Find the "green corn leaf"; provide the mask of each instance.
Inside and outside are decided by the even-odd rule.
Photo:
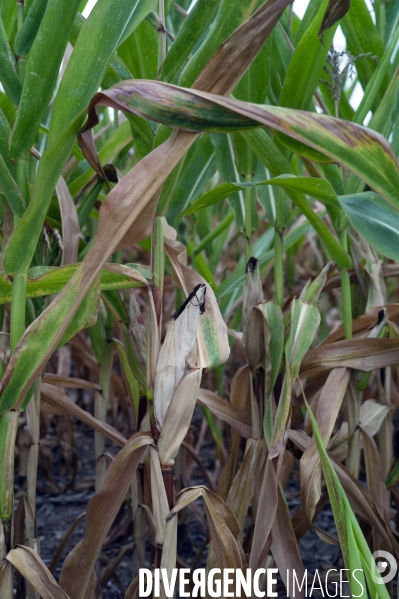
[[[381,254],[398,262],[399,260],[399,213],[385,200],[373,192],[364,192],[364,193],[337,197],[340,204],[353,227]]]
[[[284,434],[287,424],[291,407],[291,388],[298,375],[301,363],[305,355],[311,347],[320,323],[320,313],[316,307],[298,299],[294,299],[291,305],[291,320],[290,333],[285,346],[285,356],[286,370],[276,415],[270,451],[272,456],[278,455],[280,451],[280,444]]]
[[[11,50],[9,44],[5,27],[4,26],[3,21],[0,17],[0,80],[8,96],[16,107],[18,105],[20,100],[22,87],[19,78],[17,74],[15,61]]]
[[[324,33],[324,45],[320,41],[318,35],[319,30],[328,4],[328,0],[324,0],[320,3],[318,11],[299,41],[289,65],[282,90],[279,100],[279,105],[294,108],[308,110],[309,108],[311,99],[318,84],[325,62],[326,57],[336,30],[337,24]]]
[[[7,37],[10,39],[12,35],[17,18],[17,3],[12,0],[2,0],[1,4],[0,9],[1,18],[3,22]]]
[[[178,180],[175,188],[173,194],[167,214],[167,219],[172,225],[181,213],[192,199],[200,195],[209,180],[214,174],[216,170],[214,148],[210,140],[210,136],[204,135],[199,138],[187,154]]]
[[[38,167],[33,196],[23,216],[16,227],[8,245],[4,260],[4,267],[7,274],[14,274],[18,272],[27,272],[31,264],[51,199],[60,174],[74,142],[76,136],[82,124],[84,115],[83,111],[43,154]]]
[[[389,72],[392,56],[398,40],[399,38],[399,28],[397,26],[380,62],[374,71],[365,89],[360,103],[352,120],[356,123],[362,124],[370,109],[371,110],[377,97],[380,93],[383,82]]]
[[[349,257],[324,223],[319,216],[314,213],[305,195],[293,186],[287,185],[284,188],[286,193],[293,202],[306,217],[323,242],[330,256],[337,264],[341,268],[346,268],[350,267],[351,261]],[[247,132],[241,135],[246,139],[260,159],[273,176],[277,176],[285,174],[291,174],[292,170],[290,165],[267,133],[261,130]]]
[[[112,314],[121,322],[125,324],[129,324],[129,318],[126,311],[124,304],[118,292],[114,289],[115,290],[107,290],[102,292],[102,297],[107,306]]]
[[[301,363],[305,355],[311,346],[319,326],[320,322],[320,314],[316,306],[309,304],[295,298],[292,303],[291,314],[291,324],[289,337],[285,347],[285,354],[290,370],[292,381],[294,381],[298,375]]]
[[[92,326],[95,324],[97,317],[97,310],[100,297],[100,280],[98,277],[98,280],[91,288],[83,300],[71,321],[62,336],[57,348],[58,348],[65,344],[81,330]]]
[[[25,209],[25,202],[20,190],[13,177],[2,155],[0,153],[0,186],[13,213],[18,216],[22,216]]]
[[[111,58],[117,48],[128,22],[131,29],[142,21],[153,6],[153,0],[136,1],[126,0],[116,0],[110,4],[107,0],[99,0],[84,25],[77,40],[59,89],[54,107],[50,130],[49,140],[50,144],[61,132],[87,105],[91,97],[97,90],[105,73]]]
[[[107,347],[107,342],[105,332],[104,322],[106,319],[106,312],[105,307],[102,301],[100,300],[98,311],[98,316],[96,321],[92,326],[88,328],[88,334],[95,358],[96,358],[99,365],[101,366],[106,347]]]
[[[28,271],[27,286],[27,298],[41,297],[59,293],[68,282],[78,268],[79,264],[68,264],[67,266],[61,267],[33,267]],[[101,291],[105,292],[109,291],[140,287],[144,285],[143,279],[151,280],[151,272],[146,270],[141,267],[139,272],[134,265],[120,265],[119,272],[103,269],[101,273]],[[10,303],[11,299],[12,282],[5,273],[0,273],[0,304]]]
[[[230,294],[234,294],[238,298],[242,293],[245,276],[245,269],[244,258],[241,257],[235,270],[232,275],[223,281],[215,291],[218,299],[224,298]],[[260,268],[264,266],[274,258],[274,250],[270,248],[273,242],[274,230],[270,228],[254,242],[254,255],[259,261]],[[296,245],[311,228],[311,225],[306,221],[285,236],[284,235],[283,244],[285,252]]]
[[[247,188],[269,185],[276,185],[285,188],[298,190],[324,202],[335,206],[339,206],[337,197],[331,185],[327,180],[308,177],[298,177],[289,174],[285,174],[275,178],[263,181],[251,183],[222,183],[196,200],[182,215],[184,217],[210,206],[238,191]]]
[[[294,42],[295,46],[296,46],[301,38],[308,29],[311,23],[315,17],[319,9],[320,5],[319,0],[311,0],[308,4],[304,15],[295,34]]]
[[[353,56],[369,53],[381,60],[383,53],[383,45],[377,28],[373,21],[365,0],[351,0],[351,8],[342,20],[341,25],[343,31],[346,39],[346,46]],[[377,67],[377,63],[369,57],[364,57],[356,61],[356,67],[362,87],[365,89],[373,74]],[[388,76],[385,78],[379,92],[376,97],[377,101],[380,100],[389,82]]]
[[[388,138],[392,128],[393,121],[397,118],[396,111],[399,93],[399,66],[395,72],[391,80],[383,97],[374,113],[372,118],[369,124],[369,128],[381,133],[384,137]]]
[[[17,34],[14,45],[16,54],[23,57],[26,57],[33,43],[39,28],[46,9],[48,0],[34,0],[31,4],[28,12],[21,28]]]
[[[202,0],[201,2],[197,2],[190,11],[169,51],[163,64],[160,75],[160,80],[171,83],[178,73],[199,39],[208,28],[214,17],[221,0]]]
[[[229,206],[234,210],[236,225],[239,230],[243,231],[245,226],[245,200],[239,184],[240,178],[236,168],[234,157],[234,150],[231,136],[219,134],[215,134],[210,137],[215,150],[215,159],[218,171],[223,180],[231,180],[237,182],[235,187],[227,197],[231,195],[234,196],[229,199]]]
[[[115,53],[114,53],[112,57],[107,71],[102,82],[104,87],[106,88],[122,80],[131,78],[132,74],[122,59]],[[75,45],[78,37],[86,20],[79,12],[76,16],[70,33],[69,40],[73,46]]]
[[[134,78],[155,79],[157,75],[158,65],[158,36],[156,31],[147,21],[143,21],[138,26],[118,48],[117,53],[123,60],[126,65],[131,72]]]
[[[135,418],[135,422],[138,423],[139,406],[140,394],[139,383],[135,377],[129,362],[128,356],[126,351],[122,343],[119,340],[115,339],[113,341],[116,347],[122,367],[124,375],[128,388],[130,396],[132,402],[132,406]]]
[[[231,131],[238,128],[248,129],[263,125],[288,136],[346,167],[395,206],[399,207],[399,169],[391,149],[385,140],[375,132],[367,130],[352,123],[320,114],[299,111],[273,106],[260,106],[202,92],[192,89],[188,90],[160,82],[131,81],[122,83],[96,95],[95,102],[109,102],[117,103],[121,110],[131,111],[155,120],[190,130],[218,131]],[[95,101],[91,105],[89,123],[92,127],[97,121],[94,111]],[[241,115],[241,119],[232,115]]]
[[[5,115],[2,109],[0,107],[0,153],[4,160],[6,165],[10,172],[14,177],[15,173],[15,168],[9,156],[8,142],[11,132],[10,124]]]
[[[39,126],[46,112],[57,80],[60,67],[68,41],[69,34],[79,5],[79,0],[71,0],[67,2],[63,0],[48,0],[48,5],[28,58],[20,105],[17,112],[15,124],[12,133],[10,148],[10,154],[13,159],[26,157],[30,150],[35,140]]]
[[[204,67],[218,49],[227,39],[250,15],[256,5],[255,0],[242,0],[238,3],[227,0],[221,0],[219,6],[218,11],[207,36],[201,46],[188,63],[181,76],[179,84],[183,87],[190,87]]]
[[[363,571],[371,596],[381,599],[389,599],[389,594],[385,585],[382,581],[369,547],[358,523],[331,461],[324,446],[322,437],[315,417],[306,399],[304,399],[308,415],[310,419],[320,458],[340,541],[341,548],[346,567],[353,571],[354,567]],[[356,596],[360,593],[359,585],[351,578],[351,592]],[[350,548],[356,543],[356,563],[353,554],[350,556]],[[380,579],[380,583],[376,584],[374,580]],[[373,577],[370,570],[373,569]]]

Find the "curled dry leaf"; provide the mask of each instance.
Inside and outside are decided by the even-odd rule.
[[[283,134],[316,150],[331,159],[346,167],[368,184],[394,207],[399,208],[399,194],[395,186],[399,181],[399,169],[391,148],[383,137],[370,129],[365,129],[351,122],[333,118],[329,116],[268,105],[258,105],[194,89],[187,89],[160,82],[140,80],[130,80],[100,93],[96,100],[101,105],[110,105],[189,131],[223,131],[228,132],[235,128],[247,129],[264,126]],[[351,262],[346,253],[337,253],[336,260],[342,261],[341,268],[350,268]],[[380,166],[377,172],[369,167],[372,161]],[[358,153],[352,151],[357,147],[363,151]],[[115,98],[120,98],[121,104],[115,103]],[[238,119],[232,115],[240,115],[243,119]],[[93,104],[90,115],[95,110]]]
[[[241,408],[234,406],[222,399],[215,393],[201,388],[198,392],[198,403],[208,408],[216,416],[228,424],[242,436],[248,439],[252,438],[251,416],[250,412]]]
[[[101,422],[95,418],[88,412],[87,412],[74,403],[61,389],[46,383],[41,383],[41,393],[45,400],[42,399],[41,406],[43,411],[55,414],[68,415],[77,418],[95,430],[101,433],[119,446],[123,447],[128,440],[112,426],[106,423]]]
[[[357,339],[351,339],[328,344],[323,344],[316,348],[308,351],[302,362],[300,376],[302,378],[313,376],[321,372],[332,368],[343,367],[351,368],[367,372],[399,363],[399,339],[390,339],[361,338]]]
[[[158,453],[155,447],[150,447],[151,469],[151,484],[153,509],[152,510],[155,527],[155,542],[157,546],[163,546],[165,538],[166,526],[166,519],[169,513],[169,506],[162,475],[160,460]]]
[[[211,411],[215,415],[223,420],[228,421],[221,415],[214,411],[218,409],[218,402],[223,402],[222,407],[226,405],[226,409],[233,407],[243,411],[244,415],[247,419],[247,434],[240,433],[237,429],[234,416],[229,424],[232,426],[231,435],[231,442],[230,449],[226,463],[219,478],[218,485],[218,491],[222,498],[226,499],[237,469],[239,451],[241,444],[241,437],[248,438],[252,438],[251,414],[248,409],[250,406],[250,370],[248,364],[236,372],[232,381],[230,393],[230,403],[226,402],[214,393],[209,397],[211,403],[214,398],[216,402],[216,407],[207,406]],[[208,391],[200,389],[198,400],[200,404],[203,400],[202,393],[208,394]]]
[[[352,326],[352,331],[354,336],[357,336],[365,331],[367,331],[375,325],[379,317],[378,315],[382,307],[378,307],[371,310],[366,314],[360,316],[353,321]],[[390,322],[399,322],[399,308],[398,304],[385,304],[386,315]],[[345,336],[343,326],[341,326],[333,333],[328,336],[320,345],[323,346],[338,341],[343,340]]]
[[[183,305],[176,319],[169,327],[163,344],[159,353],[156,369],[154,392],[154,411],[158,430],[161,432],[168,409],[178,385],[190,370],[198,368],[197,333],[201,315],[205,312],[206,292],[206,286],[200,284],[194,288]]]
[[[362,439],[363,443],[367,482],[371,494],[379,511],[386,522],[390,522],[390,502],[383,474],[383,468],[380,454],[376,443],[368,433],[367,431],[361,428]]]
[[[35,551],[29,547],[18,545],[8,553],[6,558],[34,588],[40,595],[44,599],[70,599],[70,596],[60,587],[47,567]]]
[[[100,391],[101,387],[96,383],[83,379],[55,374],[51,373],[44,373],[42,377],[42,382],[53,385],[59,387],[67,387],[85,389],[92,389]]]
[[[200,385],[202,373],[200,369],[196,369],[187,373],[181,380],[176,388],[172,399],[169,405],[161,431],[157,444],[159,454],[159,458],[163,466],[172,466],[190,425],[196,402]]]
[[[240,531],[238,523],[233,513],[230,509],[223,501],[220,496],[208,490],[206,487],[199,486],[197,487],[190,487],[185,489],[179,493],[175,507],[171,511],[168,518],[172,518],[182,509],[201,496],[203,498],[209,527],[212,541],[215,549],[217,560],[220,568],[246,568],[246,562],[243,550],[238,540],[239,532]]]
[[[338,21],[345,16],[348,11],[350,7],[350,0],[330,0],[328,5],[322,22],[318,34],[319,38],[322,43],[324,32],[334,25]]]
[[[380,429],[382,423],[390,411],[390,407],[388,405],[379,403],[372,399],[368,399],[360,406],[360,416],[359,423],[364,431],[369,437],[373,437]]]
[[[192,269],[187,266],[187,251],[185,246],[181,242],[177,241],[177,234],[176,230],[166,224],[164,238],[165,250],[172,264],[175,273],[175,277],[182,287],[187,297],[197,285],[206,285],[206,299],[205,310],[201,317],[200,322],[201,327],[198,337],[199,367],[206,369],[211,369],[226,362],[230,353],[226,325],[221,315],[215,295],[210,285],[197,273]]]

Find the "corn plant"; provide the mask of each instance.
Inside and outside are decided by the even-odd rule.
[[[178,523],[187,510],[200,515],[207,539],[194,564],[239,571],[277,566],[286,596],[307,596],[306,589],[291,590],[290,570],[301,580],[305,572],[299,539],[312,527],[322,540],[340,546],[341,567],[361,573],[362,596],[385,599],[393,589],[384,585],[372,554],[381,549],[399,560],[399,546],[390,515],[399,503],[393,415],[398,403],[399,325],[398,293],[399,169],[398,162],[399,10],[395,3],[373,2],[374,15],[363,0],[310,0],[302,19],[288,0],[98,0],[86,18],[86,0],[1,0],[0,9],[0,211],[2,240],[0,284],[1,326],[0,439],[0,597],[87,599],[99,596],[126,552],[133,551],[130,581],[122,596],[138,597],[140,568],[165,569],[170,579],[175,568],[186,565],[177,551]],[[50,565],[41,560],[36,518],[38,464],[46,464],[41,434],[47,419],[59,416],[80,421],[94,430],[95,494],[62,540]],[[99,557],[123,504],[131,511],[133,541],[101,572]],[[65,558],[58,581],[53,576],[74,528],[85,517],[85,534]],[[218,480],[206,469],[200,451],[206,428],[212,440]],[[319,529],[314,521],[328,501],[332,507],[338,537]],[[293,513],[287,506],[287,489],[299,464],[300,505]],[[73,386],[92,395],[92,412],[67,394]],[[191,422],[197,408],[204,423],[194,446]],[[14,493],[15,466],[27,481],[16,501]],[[334,47],[338,26],[347,48],[339,53]],[[205,484],[190,485],[196,465]],[[159,594],[167,598],[174,593],[162,583]],[[115,455],[107,452],[107,441],[120,449]],[[262,590],[269,589],[269,573],[261,581]]]

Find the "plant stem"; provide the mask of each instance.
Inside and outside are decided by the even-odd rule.
[[[349,274],[347,270],[341,270],[341,277],[342,299],[343,322],[344,326],[345,338],[350,340],[352,337],[352,309],[351,298],[350,279]],[[348,252],[348,235],[345,230],[341,235],[341,244],[344,250]]]
[[[283,271],[283,195],[282,190],[279,189],[277,193],[276,212],[274,246],[274,266],[275,298],[277,303],[282,307],[283,303],[284,274]]]
[[[164,272],[165,261],[164,254],[164,217],[160,216],[156,216],[153,224],[152,247],[152,261],[153,283],[153,289],[154,301],[158,324],[160,327],[162,316],[162,300],[163,294]]]
[[[17,0],[17,31],[19,32],[23,25],[24,21],[24,4],[23,0]],[[17,56],[17,70],[19,78],[22,85],[25,77],[25,66],[26,62],[25,58]]]
[[[27,277],[26,273],[19,273],[14,276],[12,286],[11,309],[10,336],[10,352],[13,353],[17,344],[24,333],[25,329],[26,294]]]
[[[160,71],[166,57],[166,41],[165,24],[166,26],[165,19],[165,11],[164,0],[159,0],[159,14],[161,25],[158,31],[158,71]]]
[[[18,411],[12,410],[0,417],[0,446],[2,463],[0,469],[0,508],[5,540],[5,547],[8,552],[11,548],[11,537],[14,490],[14,453],[16,433],[17,432],[19,415]]]
[[[253,254],[252,235],[253,228],[252,221],[252,189],[247,187],[244,191],[245,207],[245,232],[246,242],[245,249],[246,263],[250,259]],[[245,181],[250,183],[252,180],[252,174],[245,174]]]
[[[29,193],[27,175],[27,164],[26,160],[21,159],[16,162],[16,181],[21,191],[23,198],[27,201],[29,197]],[[19,219],[17,217],[17,222]]]

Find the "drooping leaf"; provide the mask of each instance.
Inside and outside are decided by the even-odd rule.
[[[46,296],[59,293],[68,282],[78,268],[80,264],[70,264],[64,267],[33,267],[28,271],[27,286],[27,298]],[[143,286],[151,277],[150,272],[142,268],[140,272],[131,266],[127,265],[117,265],[109,263],[101,272],[101,291],[109,291],[119,289],[127,289],[132,287]],[[12,282],[4,273],[0,273],[0,305],[11,302]]]
[[[258,181],[254,183],[222,183],[199,198],[184,212],[183,216],[187,216],[214,204],[227,197],[231,194],[243,189],[267,185],[274,185],[289,189],[293,188],[334,206],[338,205],[337,197],[331,185],[327,180],[308,177],[297,177],[294,175],[287,174],[263,181]]]
[[[44,599],[70,599],[69,595],[59,586],[47,567],[36,552],[29,547],[18,545],[8,553],[6,557],[9,562],[18,570],[40,595]]]

